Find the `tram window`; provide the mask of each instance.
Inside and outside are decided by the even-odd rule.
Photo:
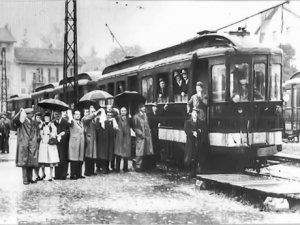
[[[226,68],[224,64],[220,65],[214,65],[212,68],[212,91],[213,101],[225,101],[226,85],[226,75],[225,77],[226,72]]]
[[[117,83],[118,87],[117,85],[117,94],[123,93],[125,90],[125,82],[123,81],[121,81]]]
[[[230,71],[230,94],[231,98],[237,95],[241,96],[240,97],[240,101],[247,101],[249,100],[249,96],[248,93],[250,89],[249,88],[249,65],[245,63],[240,63],[242,64],[231,64]]]
[[[99,91],[100,90],[106,91],[106,86],[104,85],[100,85],[99,87]]]
[[[254,100],[265,100],[265,85],[266,65],[263,63],[256,63],[254,66]]]
[[[281,96],[280,84],[281,78],[281,65],[279,64],[273,64],[271,67],[271,73],[269,85],[270,95],[270,100],[275,101],[279,101]]]
[[[107,89],[109,89],[106,91],[112,95],[114,95],[114,83],[110,83],[109,82],[108,87]]]
[[[146,98],[146,102],[149,103],[149,102],[153,102],[153,78],[151,77],[147,77],[142,79],[142,95]]]
[[[181,70],[177,70],[173,72],[173,78],[174,76],[173,83],[174,101],[175,102],[187,102],[188,99],[187,98],[188,80],[188,71],[187,69],[183,69]]]
[[[165,75],[160,75],[158,81],[158,92],[157,97],[158,95],[157,102],[160,103],[165,103],[169,101],[168,83],[168,74],[163,74]]]

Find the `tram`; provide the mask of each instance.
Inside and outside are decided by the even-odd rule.
[[[149,111],[153,103],[157,102],[161,114],[159,132],[159,141],[158,145],[159,151],[164,150],[168,152],[168,157],[178,162],[179,166],[183,164],[186,135],[184,131],[184,123],[190,116],[187,112],[187,102],[195,92],[195,86],[198,81],[203,82],[203,90],[207,97],[206,120],[209,133],[209,141],[207,160],[208,170],[214,172],[229,172],[223,168],[228,167],[236,172],[242,172],[246,168],[254,168],[259,172],[262,167],[267,166],[268,157],[282,150],[283,115],[282,110],[283,105],[282,92],[282,49],[269,48],[254,41],[245,32],[231,32],[227,34],[221,34],[213,32],[201,32],[197,37],[177,45],[148,54],[137,57],[106,67],[96,81],[80,82],[82,95],[93,89],[105,90],[114,96],[124,90],[140,92],[146,99],[146,106]],[[186,94],[180,95],[174,91],[176,83],[175,74],[184,72],[188,79]],[[159,84],[162,79],[168,94],[163,98],[159,93]],[[58,95],[62,99],[62,83],[59,83],[60,88],[56,87],[48,93]],[[72,94],[69,94],[69,103],[72,102]],[[135,111],[131,111],[132,116]]]

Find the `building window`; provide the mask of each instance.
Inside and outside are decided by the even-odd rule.
[[[42,83],[43,81],[43,68],[38,68],[37,70],[38,82]]]
[[[275,35],[277,35],[275,30],[273,33],[273,41],[276,42],[277,38],[277,36]]]
[[[262,43],[264,39],[265,33],[260,33],[260,38],[259,42]]]
[[[26,94],[26,88],[21,88],[21,94]]]
[[[59,68],[54,69],[56,70],[56,82],[59,82]]]
[[[22,82],[26,82],[26,69],[27,68],[23,67],[21,69],[21,80]]]
[[[51,81],[51,70],[52,69],[48,68],[48,83],[52,82]]]
[[[142,81],[142,94],[146,99],[147,103],[152,102],[153,102],[153,81],[152,77],[146,77],[148,78],[143,78]]]
[[[223,102],[225,101],[226,85],[226,68],[224,64],[220,64],[222,65],[214,65],[212,68],[212,91],[213,101],[218,102]]]
[[[74,68],[70,68],[70,76],[69,77],[75,76],[74,75]]]

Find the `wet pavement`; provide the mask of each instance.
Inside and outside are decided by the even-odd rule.
[[[262,212],[254,206],[235,198],[231,198],[221,193],[205,190],[200,191],[195,189],[194,181],[184,180],[177,182],[170,181],[163,172],[139,173],[134,172],[104,175],[100,174],[85,179],[58,181],[44,181],[26,186],[22,185],[21,168],[16,168],[13,161],[9,160],[0,162],[0,224],[50,224],[57,223],[64,224],[68,223],[85,224],[95,223],[100,224],[106,224],[110,223],[117,224],[220,224],[233,223],[237,224],[248,223],[260,224],[283,223],[300,223],[300,213],[296,212],[275,213],[269,212]]]

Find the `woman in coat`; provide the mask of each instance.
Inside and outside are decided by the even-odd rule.
[[[54,144],[49,145],[49,140],[52,138],[56,138],[57,134],[57,130],[56,127],[53,122],[50,122],[50,115],[47,111],[44,116],[44,122],[42,126],[40,131],[41,139],[39,151],[39,159],[38,161],[42,168],[42,175],[43,173],[42,179],[46,178],[45,171],[45,167],[50,167],[50,177],[49,181],[52,181],[53,169],[53,167],[58,166],[59,162],[59,158],[57,146]]]
[[[185,165],[189,168],[192,177],[195,176],[196,170],[198,164],[199,162],[201,167],[202,167],[205,159],[205,151],[204,146],[205,146],[207,130],[206,131],[206,126],[205,122],[200,120],[198,117],[199,109],[195,108],[192,111],[191,119],[190,119],[185,122],[184,129],[187,136],[187,139],[185,149],[185,157],[184,161]]]

